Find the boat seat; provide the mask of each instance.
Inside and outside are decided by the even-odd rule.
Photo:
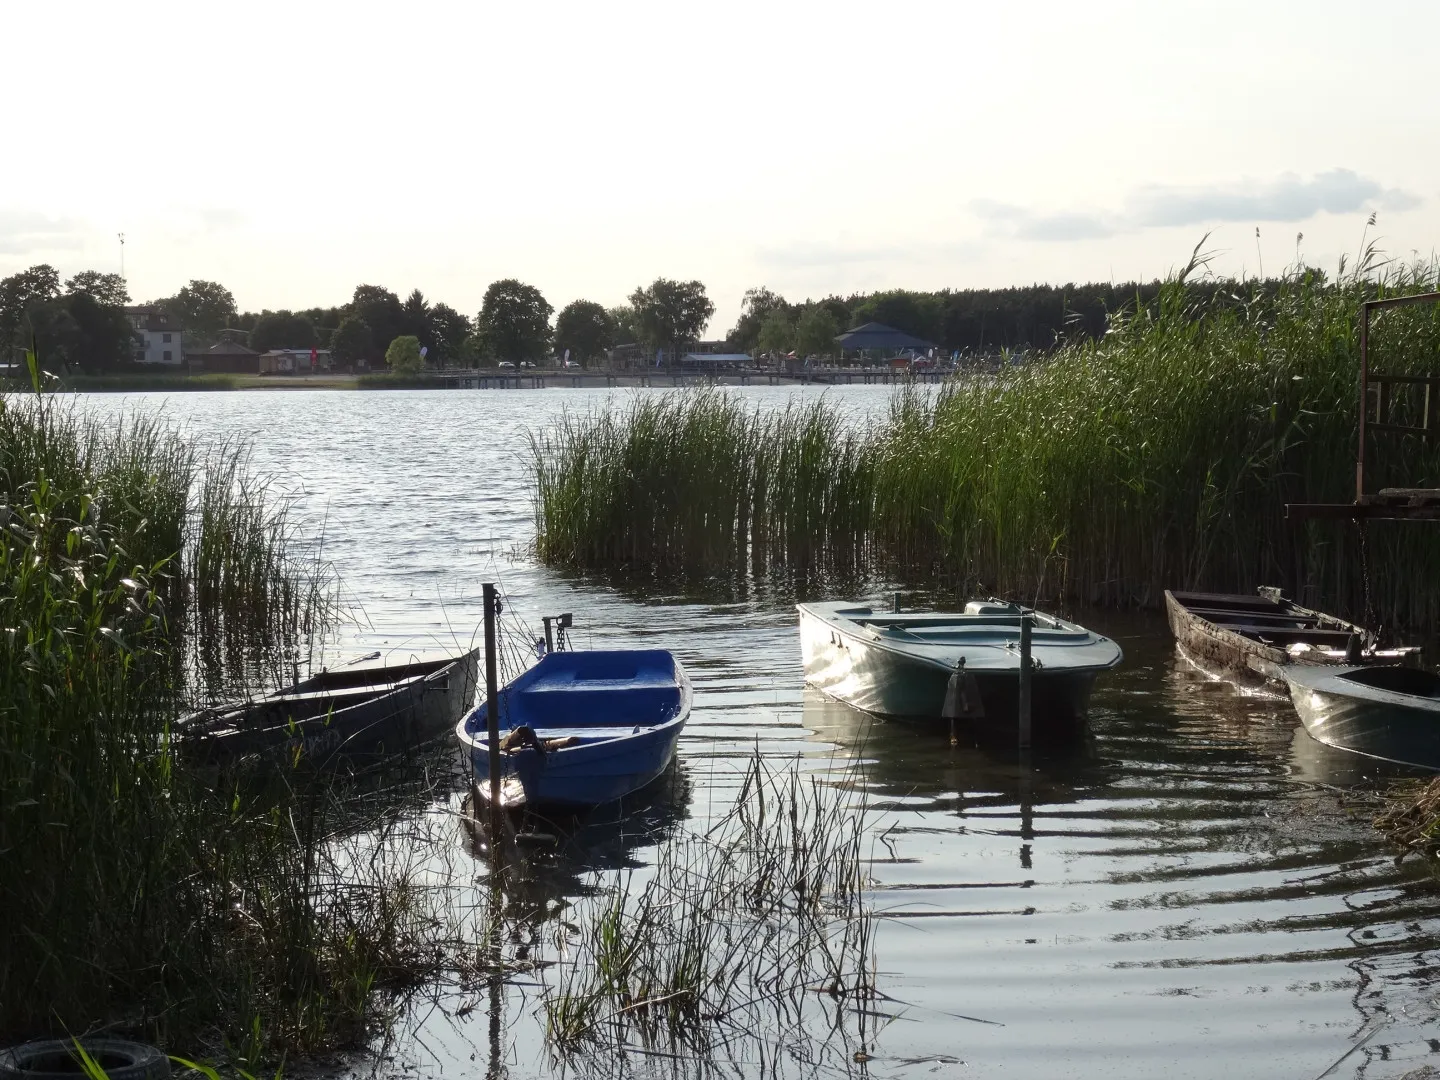
[[[1280,611],[1237,611],[1233,608],[1188,608],[1190,615],[1199,615],[1213,622],[1230,622],[1253,621],[1262,624],[1269,622],[1302,622],[1315,625],[1316,619],[1312,616]]]
[[[583,744],[600,742],[623,738],[632,735],[650,725],[621,725],[606,724],[586,726],[537,726],[535,730],[538,737],[545,740],[574,738]]]
[[[513,724],[525,723],[548,734],[559,728],[589,730],[605,727],[624,727],[627,732],[637,724],[647,726],[661,723],[675,715],[680,703],[680,690],[674,683],[649,686],[636,686],[632,681],[618,681],[612,686],[586,685],[586,689],[573,689],[573,683],[568,686],[547,686],[543,684],[527,688],[515,695],[502,715]],[[587,717],[594,717],[594,724],[585,724]]]
[[[1261,627],[1226,626],[1225,629],[1233,629],[1247,636],[1274,643],[1305,643],[1317,645],[1331,644],[1344,645],[1352,635],[1349,631],[1337,630],[1304,629],[1292,630],[1277,628],[1273,629]]]

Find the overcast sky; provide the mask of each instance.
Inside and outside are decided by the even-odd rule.
[[[343,304],[357,283],[416,288],[473,315],[490,280],[514,276],[538,286],[557,309],[576,297],[613,304],[657,276],[704,280],[718,308],[711,334],[732,326],[745,288],[764,284],[792,298],[896,287],[923,289],[1155,277],[1180,264],[1207,230],[1222,272],[1277,272],[1296,257],[1327,268],[1360,245],[1366,215],[1376,210],[1383,246],[1394,256],[1431,255],[1440,229],[1440,89],[1434,77],[1440,3],[1399,1],[1368,8],[1326,0],[1015,2],[563,2],[250,0],[244,4],[59,1],[5,7],[2,115],[8,148],[0,168],[0,276],[42,261],[62,270],[118,270],[121,231],[131,294],[143,301],[172,293],[192,277],[224,282],[244,309]]]

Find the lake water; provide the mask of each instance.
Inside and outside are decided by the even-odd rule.
[[[1440,944],[1440,893],[1422,866],[1396,863],[1371,829],[1372,795],[1400,775],[1309,741],[1286,701],[1241,695],[1193,670],[1175,655],[1162,617],[1082,612],[1085,622],[1124,645],[1126,664],[1096,686],[1087,746],[1061,761],[1037,756],[1025,771],[1009,753],[950,746],[945,735],[896,724],[876,724],[803,688],[793,598],[773,590],[714,598],[637,591],[555,573],[534,562],[525,432],[550,424],[562,409],[600,409],[637,391],[547,390],[463,392],[269,392],[88,397],[83,406],[109,412],[157,408],[198,434],[250,438],[257,466],[297,492],[362,619],[327,648],[331,663],[372,651],[436,654],[477,639],[482,581],[501,583],[508,628],[538,627],[540,614],[575,612],[574,644],[671,647],[693,674],[697,706],[681,746],[681,785],[648,824],[569,853],[571,892],[612,880],[618,866],[648,864],[677,819],[700,816],[732,795],[738,770],[757,745],[776,760],[797,754],[862,788],[875,832],[885,834],[872,865],[879,979],[893,1017],[864,1043],[870,1060],[785,1054],[780,1074],[894,1077],[1296,1077],[1397,1077],[1440,1060],[1440,999],[1432,982]],[[430,1077],[549,1076],[533,981],[519,979],[494,999],[448,990],[412,1014],[378,1071]],[[888,389],[844,386],[827,392],[862,415],[886,408]],[[461,873],[483,878],[458,829],[440,830]],[[734,392],[781,406],[797,389],[753,388]],[[623,1072],[621,1064],[591,1062],[575,1071]],[[760,1063],[742,1059],[730,1073],[758,1076]],[[444,822],[457,804],[451,797],[428,812]],[[638,1075],[662,1069],[663,1059],[639,1058]]]

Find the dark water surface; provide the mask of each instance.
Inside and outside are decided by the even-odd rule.
[[[630,865],[644,867],[673,830],[727,803],[755,746],[778,760],[791,755],[864,789],[875,836],[873,870],[880,988],[896,1001],[878,1035],[866,1020],[866,1063],[852,1062],[861,1021],[847,1016],[849,1041],[817,1065],[785,1057],[783,1074],[894,1077],[1317,1077],[1360,1042],[1328,1076],[1397,1077],[1440,1059],[1440,991],[1431,985],[1440,937],[1440,892],[1421,866],[1397,865],[1370,827],[1374,794],[1403,774],[1313,743],[1284,700],[1240,695],[1177,659],[1161,617],[1082,612],[1085,622],[1122,642],[1127,662],[1096,687],[1088,744],[1061,759],[1036,755],[1025,770],[1008,749],[951,748],[944,734],[877,722],[803,689],[792,597],[769,592],[708,602],[629,591],[554,574],[533,562],[525,429],[550,423],[562,408],[595,409],[627,392],[548,390],[459,392],[271,392],[87,397],[84,406],[109,411],[159,408],[197,433],[253,438],[257,465],[306,495],[300,510],[324,529],[324,548],[365,619],[326,647],[329,663],[379,649],[391,654],[442,652],[476,637],[481,582],[500,580],[508,601],[507,626],[538,626],[540,614],[575,611],[578,645],[653,645],[673,648],[690,670],[698,692],[673,788],[634,822],[590,831],[536,888],[553,911]],[[441,992],[396,1038],[379,1071],[441,1077],[549,1075],[533,978],[499,993]],[[456,797],[431,807],[450,867],[471,882],[485,877],[450,820]],[[862,416],[886,408],[888,390],[855,386],[829,391]],[[686,1075],[686,1065],[641,1057],[635,1071]],[[760,388],[736,392],[781,406],[794,391]],[[734,1075],[759,1075],[758,1059],[742,1059]],[[560,931],[539,924],[537,950]],[[588,1062],[588,1072],[616,1072],[614,1062]]]

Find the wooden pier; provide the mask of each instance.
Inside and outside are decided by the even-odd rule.
[[[604,371],[542,370],[501,371],[490,369],[444,369],[425,373],[426,381],[446,389],[530,389],[563,388],[749,386],[939,384],[950,372],[850,369],[810,372],[790,372],[761,369],[741,369],[724,373],[658,369],[654,370]]]

